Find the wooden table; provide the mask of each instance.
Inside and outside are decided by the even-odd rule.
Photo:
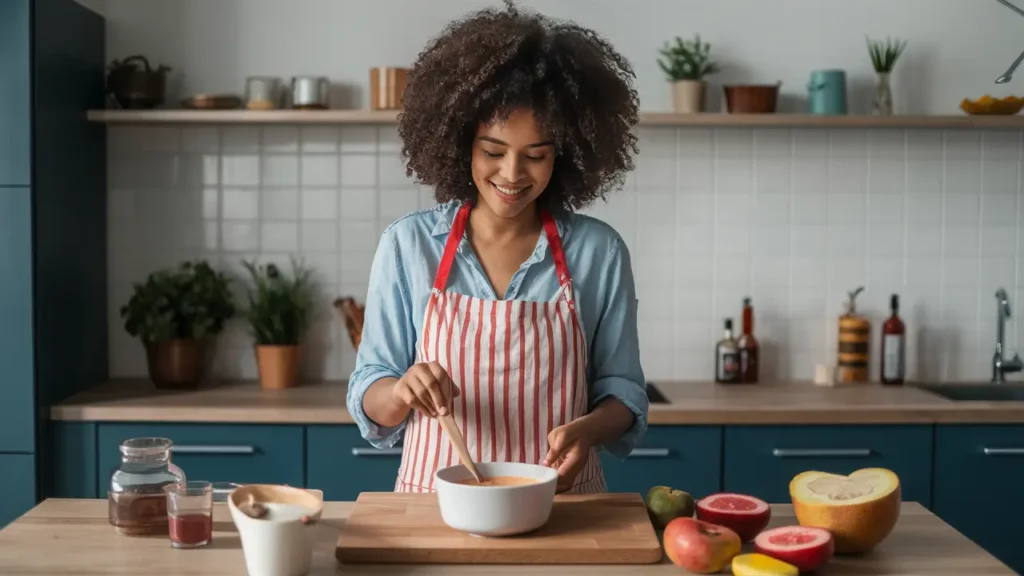
[[[215,505],[214,539],[209,547],[192,550],[174,550],[166,537],[131,538],[117,535],[107,521],[106,500],[48,499],[0,532],[0,574],[7,576],[92,576],[158,574],[165,576],[204,575],[246,575],[238,534],[223,503]],[[874,552],[862,557],[836,557],[822,574],[826,576],[852,575],[963,576],[1014,575],[1012,571],[922,507],[908,502],[893,533]],[[339,528],[353,506],[347,502],[331,502],[326,505],[318,536],[312,576],[332,574],[500,575],[537,574],[676,575],[684,572],[669,563],[633,566],[446,566],[440,565],[338,566],[334,556],[334,547]],[[772,525],[795,524],[790,505],[774,505]]]

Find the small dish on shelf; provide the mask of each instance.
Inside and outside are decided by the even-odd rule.
[[[1019,113],[1024,106],[1024,99],[1013,96],[1009,96],[1001,98],[993,98],[987,94],[976,100],[963,99],[960,105],[961,109],[968,114],[977,115],[1013,115]]]

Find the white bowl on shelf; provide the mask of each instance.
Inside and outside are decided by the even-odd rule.
[[[531,478],[537,481],[528,484],[493,486],[477,486],[458,483],[473,477],[462,464],[438,470],[435,475],[435,485],[442,519],[449,527],[477,536],[506,536],[530,532],[544,525],[549,519],[556,491],[557,473],[555,469],[540,465],[520,463],[476,463],[477,470],[486,478],[504,476]]]

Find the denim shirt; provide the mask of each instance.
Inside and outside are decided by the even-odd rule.
[[[392,447],[400,440],[406,421],[394,427],[381,427],[367,417],[362,405],[363,396],[372,383],[384,377],[400,378],[416,361],[416,346],[421,335],[427,302],[458,204],[448,203],[406,215],[390,225],[383,233],[372,264],[361,340],[354,370],[348,384],[347,407],[363,437],[376,447]],[[639,354],[636,295],[629,250],[614,228],[592,217],[574,214],[556,220],[572,280],[578,315],[587,342],[587,364],[588,410],[610,396],[620,400],[635,416],[633,425],[620,437],[602,447],[611,454],[623,459],[640,441],[647,430],[648,396]],[[531,301],[550,301],[560,288],[546,234],[541,234],[534,252],[512,277],[504,298]],[[446,288],[474,298],[498,299],[467,238],[462,237]]]

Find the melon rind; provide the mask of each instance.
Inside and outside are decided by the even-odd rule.
[[[794,513],[800,525],[820,527],[829,530],[835,538],[835,552],[841,554],[855,554],[869,551],[885,539],[891,532],[899,518],[901,498],[901,487],[898,476],[890,470],[879,468],[868,468],[855,471],[847,476],[817,471],[807,471],[794,477],[789,487]],[[822,479],[866,478],[876,476],[880,482],[872,493],[846,500],[834,500],[811,491],[808,487],[812,481]]]

